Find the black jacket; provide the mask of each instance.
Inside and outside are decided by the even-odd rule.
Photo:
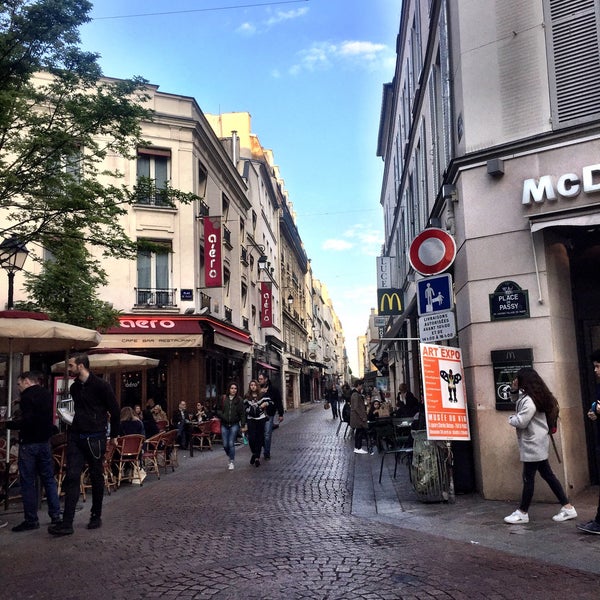
[[[281,394],[278,389],[269,384],[267,388],[263,388],[265,395],[269,397],[271,401],[269,405],[266,410],[267,415],[271,417],[278,413],[280,417],[283,417],[284,413],[282,398]]]
[[[8,429],[19,429],[19,443],[22,444],[47,442],[54,433],[53,420],[53,402],[52,397],[48,390],[39,385],[32,385],[21,392],[20,399],[20,404],[21,414],[20,418],[7,422]]]
[[[72,432],[85,434],[100,433],[106,430],[108,416],[110,412],[111,437],[118,437],[120,429],[120,414],[115,395],[110,385],[105,381],[91,373],[84,384],[78,377],[71,385],[70,392],[74,402],[74,410],[75,414],[71,428]]]

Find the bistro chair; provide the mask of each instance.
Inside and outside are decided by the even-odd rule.
[[[211,439],[212,425],[210,421],[206,421],[201,423],[200,421],[191,435],[190,447],[194,446],[195,442],[198,442],[198,446],[201,452],[205,446],[210,450],[212,450],[212,443]]]
[[[117,490],[117,482],[113,470],[113,459],[116,448],[113,442],[107,440],[106,450],[103,460],[103,474],[105,489],[108,495],[110,495],[113,489]],[[80,490],[82,497],[82,501],[85,502],[87,490],[92,488],[89,476],[89,468],[87,463],[80,477]]]
[[[412,455],[412,448],[410,444],[411,439],[410,432],[404,436],[399,427],[404,420],[395,418],[387,418],[378,421],[375,430],[376,438],[378,447],[381,454],[381,459],[379,479],[381,485],[385,457],[389,454],[393,454],[395,462],[394,467],[394,480],[396,477],[398,460]]]
[[[178,466],[177,447],[176,443],[178,431],[174,429],[163,433],[162,444],[162,448],[159,447],[157,459],[160,465],[164,467],[166,473],[169,466],[174,470]]]
[[[163,439],[166,432],[160,432],[146,439],[144,443],[144,448],[142,454],[142,465],[148,474],[155,473],[160,480],[159,455],[159,451],[164,444]]]
[[[169,422],[166,420],[157,420],[156,422],[159,432],[163,432],[167,430],[169,426]]]
[[[139,467],[143,444],[145,440],[145,436],[140,434],[132,434],[121,436],[117,439],[116,457],[113,461],[117,470],[117,488],[121,486],[122,481],[132,481],[139,478]]]
[[[53,447],[52,450],[52,454],[54,465],[54,470],[56,482],[57,482],[58,494],[60,496],[62,492],[62,484],[66,474],[66,452],[67,444],[63,443]]]

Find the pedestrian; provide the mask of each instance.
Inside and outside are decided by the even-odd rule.
[[[596,387],[596,397],[587,414],[588,418],[595,423],[595,452],[597,469],[600,473],[600,383]],[[577,529],[584,532],[594,534],[600,534],[600,493],[599,495],[597,511],[594,519],[586,523],[577,524]],[[600,382],[600,348],[592,353],[591,358],[596,378]]]
[[[266,398],[270,400],[267,410],[267,418],[265,422],[264,443],[264,457],[267,461],[271,459],[271,448],[272,434],[274,427],[274,420],[277,413],[279,425],[284,419],[284,411],[281,393],[271,382],[266,373],[262,372],[258,376],[258,381],[262,391]]]
[[[338,390],[335,384],[332,384],[331,388],[328,389],[327,398],[330,404],[332,412],[332,416],[334,420],[338,418],[339,414],[338,405],[339,399],[339,395]]]
[[[246,428],[246,416],[244,406],[244,402],[241,396],[238,392],[238,384],[235,382],[230,382],[228,389],[227,394],[223,395],[220,406],[216,407],[216,415],[220,419],[221,433],[223,448],[228,458],[228,470],[234,470],[235,452],[235,443],[240,429],[245,432]]]
[[[558,523],[578,517],[576,511],[569,501],[561,484],[554,474],[548,461],[550,433],[546,415],[556,403],[555,398],[537,372],[531,368],[521,368],[512,383],[511,392],[519,394],[516,404],[516,413],[509,417],[509,424],[516,428],[520,457],[523,464],[523,486],[521,502],[518,509],[503,519],[507,523],[529,523],[528,510],[533,497],[536,471],[546,481],[561,504],[561,509],[552,519]]]
[[[419,401],[409,389],[407,383],[401,383],[398,389],[398,393],[396,399],[396,409],[394,412],[394,416],[401,417],[413,418],[419,410]]]
[[[354,453],[359,454],[368,454],[367,450],[362,449],[363,440],[367,437],[367,430],[368,424],[367,413],[364,399],[362,393],[364,382],[363,378],[356,380],[352,391],[350,403],[351,407],[350,420],[350,426],[354,431],[355,446]]]
[[[80,492],[80,477],[86,463],[88,464],[92,488],[92,502],[90,518],[86,528],[95,529],[101,527],[102,506],[104,491],[103,461],[107,442],[107,426],[110,417],[110,443],[116,444],[120,423],[120,414],[115,395],[110,385],[90,371],[88,354],[77,353],[70,356],[68,362],[68,375],[75,378],[70,388],[74,409],[74,418],[68,433],[66,457],[66,474],[63,484],[65,499],[62,523],[50,525],[48,530],[52,535],[61,536],[73,534],[73,524],[76,507]]]
[[[60,524],[60,505],[56,480],[54,476],[54,463],[49,439],[54,434],[53,415],[53,400],[49,391],[40,385],[42,374],[35,371],[28,371],[21,374],[16,381],[20,394],[20,417],[6,423],[7,428],[19,430],[19,444],[18,463],[20,486],[24,512],[24,521],[12,528],[12,532],[20,532],[39,528],[38,511],[38,492],[36,486],[37,477],[39,477],[46,493],[48,511],[52,524]]]
[[[244,401],[248,435],[248,442],[251,452],[251,457],[250,464],[256,467],[260,467],[260,458],[265,442],[266,421],[268,420],[267,411],[272,402],[266,390],[260,387],[259,381],[255,380],[251,380]]]
[[[172,413],[172,425],[178,430],[177,441],[181,449],[187,449],[190,445],[191,438],[190,433],[191,422],[187,410],[187,404],[185,400],[180,401],[177,409]]]

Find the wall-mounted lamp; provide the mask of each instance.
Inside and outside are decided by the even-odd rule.
[[[289,306],[292,306],[294,302],[294,298],[292,294],[290,294],[287,298],[287,302]]]

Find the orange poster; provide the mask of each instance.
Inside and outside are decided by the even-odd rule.
[[[424,395],[426,416],[427,436],[429,440],[470,440],[466,395],[464,385],[464,373],[462,363],[462,356],[460,348],[421,343],[420,347],[422,366]]]

